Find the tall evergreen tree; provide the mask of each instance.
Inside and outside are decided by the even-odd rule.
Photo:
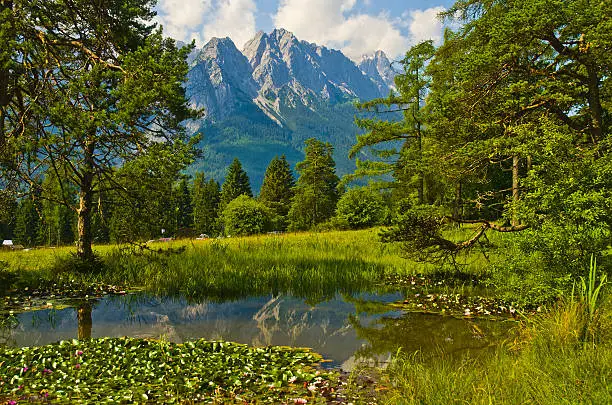
[[[21,200],[18,207],[15,228],[15,241],[17,244],[21,244],[27,247],[35,246],[41,242],[41,226],[40,203],[36,199],[28,197]]]
[[[416,200],[420,205],[433,198],[426,198],[426,180],[434,178],[428,173],[430,165],[426,162],[424,150],[427,146],[426,133],[426,107],[425,102],[431,79],[426,71],[427,63],[433,58],[435,51],[432,41],[425,41],[410,49],[402,61],[404,72],[396,76],[395,81],[397,91],[392,93],[389,97],[372,100],[359,105],[360,109],[373,113],[374,117],[356,119],[357,125],[366,130],[365,134],[358,136],[356,145],[351,149],[349,155],[352,159],[365,149],[369,150],[379,160],[373,161],[357,159],[357,171],[347,179],[367,176],[393,175],[395,181],[389,185],[395,192],[396,198],[407,198],[412,192],[416,192]],[[402,115],[402,119],[388,119],[392,112]],[[376,114],[383,114],[383,119]]]
[[[111,241],[122,241],[145,240],[162,236],[162,228],[165,236],[173,235],[176,230],[176,220],[175,199],[173,195],[175,191],[175,185],[182,178],[181,173],[191,160],[187,150],[177,154],[174,146],[158,143],[146,153],[124,164],[116,173],[114,181],[121,186],[122,191],[113,190],[109,198],[111,207],[111,212],[109,224]]]
[[[191,189],[187,178],[183,177],[179,182],[175,190],[175,196],[177,216],[176,215],[177,229],[193,227],[193,210]]]
[[[196,173],[193,186],[193,198],[192,202],[193,210],[193,226],[197,234],[202,234],[213,235],[218,233],[218,226],[217,226],[219,214],[218,210],[220,201],[221,192],[219,183],[212,179],[207,182],[203,173]]]
[[[265,204],[272,210],[274,214],[281,218],[281,223],[287,215],[291,206],[291,200],[293,196],[293,188],[295,185],[295,180],[289,164],[284,154],[280,158],[276,157],[271,161],[266,171],[259,197],[259,200]]]
[[[225,207],[230,202],[242,194],[252,197],[252,192],[249,179],[247,173],[243,170],[242,165],[238,158],[235,158],[231,165],[229,166],[227,174],[221,190],[221,195],[220,206]]]
[[[311,138],[305,141],[305,160],[297,164],[296,169],[300,176],[294,189],[294,195],[291,208],[288,215],[290,223],[289,228],[293,230],[306,230],[331,218],[334,214],[339,196],[338,186],[339,180],[335,171],[335,163],[333,159],[333,146],[329,143],[325,143],[314,138]]]
[[[512,232],[527,232],[521,247],[527,253],[539,252],[537,263],[547,269],[580,270],[591,256],[608,250],[612,230],[609,203],[612,198],[612,168],[611,127],[612,41],[610,19],[602,16],[612,16],[612,2],[571,0],[561,1],[537,0],[468,0],[456,2],[445,14],[459,23],[457,32],[446,31],[445,40],[427,69],[433,78],[428,101],[433,119],[429,121],[428,130],[444,147],[444,154],[437,154],[440,161],[475,179],[491,180],[491,173],[507,177],[485,193],[475,193],[470,201],[479,212],[502,206],[504,223],[480,215],[470,218],[412,215],[398,224],[398,233],[387,240],[400,240],[419,256],[425,253],[449,255],[477,246],[487,231]],[[480,225],[473,237],[461,242],[446,240],[441,232],[443,219]]]
[[[9,193],[5,193],[0,191],[0,240],[9,239],[13,239],[14,235],[14,231],[18,206],[17,200]]]

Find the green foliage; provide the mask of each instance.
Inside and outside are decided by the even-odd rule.
[[[197,234],[203,234],[214,235],[218,233],[218,212],[220,201],[220,186],[215,180],[211,179],[207,182],[203,173],[196,173],[194,179],[192,201],[194,219],[193,220],[195,230]]]
[[[10,400],[22,397],[36,398],[40,401],[80,403],[173,402],[213,400],[217,402],[237,402],[278,403],[278,399],[288,395],[305,396],[308,392],[306,386],[314,382],[316,378],[330,378],[330,374],[314,369],[323,358],[309,350],[278,347],[252,348],[240,344],[216,341],[211,342],[200,340],[177,344],[165,341],[124,338],[114,339],[99,339],[63,341],[53,345],[31,348],[0,348],[0,375],[7,377],[0,389],[0,397]]]
[[[385,208],[383,199],[379,192],[366,187],[362,188],[354,188],[349,190],[342,196],[338,202],[336,210],[336,217],[347,222],[351,229],[357,229],[370,227],[381,224]]]
[[[45,190],[45,199],[41,201],[43,221],[42,227],[40,232],[42,241],[48,245],[63,245],[72,243],[75,239],[76,227],[76,217],[75,212],[69,207],[73,206],[76,199],[76,191],[73,187],[69,187],[60,180],[57,174],[52,171],[48,171],[47,177],[43,181],[42,189]]]
[[[147,152],[129,160],[116,172],[114,177],[115,187],[110,187],[113,192],[108,193],[110,201],[109,223],[111,240],[119,242],[145,240],[161,236],[161,228],[166,230],[165,235],[172,235],[176,230],[178,215],[174,191],[176,182],[182,178],[181,172],[193,159],[192,143],[177,142],[173,144],[160,143],[152,145]]]
[[[6,160],[1,160],[2,177],[24,179],[19,184],[28,184],[40,188],[47,168],[60,175],[57,180],[79,191],[78,207],[73,203],[71,208],[78,213],[78,232],[77,247],[82,258],[89,261],[93,256],[91,246],[93,235],[91,220],[94,210],[93,202],[99,191],[116,185],[111,179],[116,167],[162,142],[170,144],[184,141],[185,135],[180,123],[195,116],[187,104],[183,82],[188,69],[185,59],[191,50],[190,45],[178,51],[173,40],[163,38],[152,22],[154,2],[149,0],[110,1],[103,4],[81,0],[69,2],[12,0],[1,3],[0,36],[12,45],[0,55],[3,62],[0,67],[0,137],[3,152],[9,152]],[[45,190],[36,190],[45,199]],[[15,165],[16,161],[29,163]]]
[[[268,208],[262,203],[248,196],[243,194],[230,202],[225,208],[221,216],[221,220],[224,226],[225,234],[233,236],[244,236],[265,233],[271,229],[271,224],[272,214]]]
[[[3,190],[0,193],[0,240],[8,239],[12,239],[17,215],[18,203],[15,197]]]
[[[288,162],[283,154],[280,159],[276,157],[271,161],[266,171],[262,187],[258,199],[271,209],[277,217],[281,217],[277,221],[277,227],[280,231],[286,228],[286,220],[291,204],[291,200],[293,196],[293,188],[296,184]]]
[[[23,245],[27,247],[31,247],[39,244],[41,237],[40,232],[41,228],[40,207],[40,201],[35,200],[32,198],[25,198],[20,201],[17,213],[15,228],[15,243]]]
[[[179,182],[174,191],[175,195],[176,225],[177,229],[184,228],[190,228],[193,224],[192,192],[187,178],[183,177]]]
[[[435,51],[432,41],[425,41],[411,48],[402,61],[404,72],[396,76],[395,83],[397,89],[386,98],[372,100],[359,105],[360,109],[375,113],[373,118],[359,118],[355,121],[359,127],[366,130],[366,133],[357,137],[357,144],[350,150],[350,156],[355,157],[365,149],[369,150],[377,157],[379,161],[357,160],[357,172],[348,179],[368,176],[393,175],[395,182],[388,185],[394,189],[397,198],[406,198],[416,191],[419,204],[423,204],[425,200],[426,181],[433,185],[435,183],[431,164],[427,161],[428,149],[434,146],[427,140],[427,130],[426,126],[427,114],[425,102],[431,80],[426,70],[427,63],[433,58]],[[401,119],[393,119],[392,112],[401,113]],[[435,201],[436,196],[430,196],[427,201]]]
[[[253,197],[248,176],[246,172],[242,169],[242,165],[236,157],[230,166],[229,166],[226,177],[221,189],[220,206],[223,210],[231,201],[242,195],[245,195],[249,197]]]
[[[586,318],[581,338],[586,344],[589,338],[597,338],[597,333],[591,329],[597,329],[600,313],[602,309],[602,294],[607,283],[607,274],[602,274],[597,284],[597,262],[594,256],[592,256],[589,268],[589,274],[588,279],[580,277],[580,287],[579,291],[581,304],[583,305],[586,314]]]
[[[393,227],[382,231],[380,236],[383,242],[397,242],[401,243],[403,252],[406,256],[417,261],[429,262],[439,264],[445,264],[446,259],[453,259],[457,246],[451,241],[446,238],[443,234],[445,228],[446,220],[443,214],[438,208],[426,206],[417,206],[404,211],[395,219]]]
[[[335,163],[333,159],[333,148],[330,144],[311,138],[306,141],[306,155],[305,160],[297,164],[296,169],[300,176],[294,191],[291,208],[288,214],[289,218],[289,230],[305,230],[324,222],[333,216],[340,193],[338,189],[339,180],[335,171]]]
[[[609,365],[612,360],[612,349],[609,344],[584,351],[572,334],[580,332],[575,325],[568,326],[571,309],[559,308],[554,313],[542,317],[537,323],[522,328],[523,336],[515,341],[522,343],[519,350],[511,351],[506,347],[502,346],[480,356],[467,356],[459,361],[443,356],[429,356],[425,352],[409,353],[398,353],[383,373],[381,384],[389,388],[380,402],[391,404],[433,404],[461,402],[475,404],[512,404],[529,402],[554,405],[560,403],[607,403],[609,396],[609,380],[612,376]]]

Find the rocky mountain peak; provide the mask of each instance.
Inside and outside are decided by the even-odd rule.
[[[381,49],[372,54],[363,56],[358,66],[364,74],[372,78],[378,85],[381,92],[387,92],[388,94],[389,89],[394,87],[394,80],[398,73],[393,67],[386,54]]]
[[[283,28],[278,28],[269,33],[261,31],[246,43],[241,53],[230,38],[212,38],[202,49],[196,57],[189,75],[188,93],[194,105],[207,111],[207,118],[214,120],[231,114],[250,104],[283,127],[283,109],[296,109],[298,104],[312,110],[321,104],[337,104],[357,99],[366,100],[387,95],[395,75],[384,52],[380,51],[362,61],[358,66],[341,52],[297,39],[293,33]]]

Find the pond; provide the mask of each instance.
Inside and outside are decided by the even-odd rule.
[[[37,346],[74,338],[126,336],[144,338],[163,338],[178,343],[193,339],[224,340],[259,346],[276,345],[312,348],[326,359],[325,367],[338,367],[349,371],[362,362],[384,366],[385,362],[400,349],[409,353],[419,351],[426,357],[449,356],[461,357],[475,353],[488,352],[505,338],[515,322],[468,319],[399,310],[387,305],[405,299],[404,293],[379,293],[337,294],[334,298],[315,303],[288,295],[271,295],[226,302],[206,301],[192,302],[185,299],[161,298],[141,293],[122,296],[110,296],[94,301],[75,302],[74,307],[27,312],[16,315],[18,323],[0,330],[0,344],[11,346]]]

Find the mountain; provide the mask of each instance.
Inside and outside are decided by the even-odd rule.
[[[378,86],[380,93],[388,93],[389,89],[394,88],[394,80],[397,73],[393,68],[391,63],[383,51],[379,50],[372,55],[364,55],[358,66],[362,72],[373,80]]]
[[[379,51],[369,58],[364,58],[358,66],[339,51],[299,40],[290,32],[283,29],[276,29],[270,33],[258,32],[240,51],[229,38],[212,38],[192,59],[186,90],[192,106],[205,110],[204,118],[188,123],[189,130],[203,134],[202,149],[204,158],[193,165],[192,170],[204,171],[208,175],[222,182],[227,167],[234,157],[238,157],[247,171],[254,189],[260,188],[267,165],[274,156],[284,154],[292,165],[303,159],[304,140],[314,137],[334,144],[338,175],[343,175],[354,170],[354,163],[347,156],[359,130],[354,126],[355,102],[388,96],[395,74],[384,52]]]

